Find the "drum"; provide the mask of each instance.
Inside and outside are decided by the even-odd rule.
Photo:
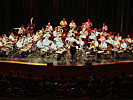
[[[77,45],[76,47],[77,51],[79,48]]]
[[[118,48],[113,48],[112,51],[117,52],[118,50]]]
[[[29,51],[29,48],[27,46],[26,48],[20,49],[20,51],[25,52]]]
[[[43,49],[48,50],[49,50],[49,47],[47,46]]]
[[[48,51],[44,48],[40,50],[43,52],[47,52]]]
[[[6,51],[8,49],[5,48],[1,48],[1,51]]]
[[[57,51],[54,53],[58,54],[62,54],[64,52],[62,51]]]
[[[104,51],[98,51],[99,54],[104,53]]]
[[[123,50],[118,50],[117,53],[123,53],[125,51]]]

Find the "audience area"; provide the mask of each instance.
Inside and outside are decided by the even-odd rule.
[[[124,72],[121,72],[119,75],[112,78],[109,78],[107,74],[105,74],[101,77],[96,77],[95,74],[92,73],[88,78],[89,79],[84,79],[81,77],[76,77],[73,75],[68,79],[64,76],[66,75],[60,75],[60,78],[55,80],[54,75],[47,77],[44,73],[41,78],[33,78],[31,73],[30,73],[25,76],[24,77],[20,71],[19,71],[15,73],[12,69],[7,75],[0,74],[0,97],[38,97],[57,98],[68,98],[72,97],[79,98],[86,97],[86,96],[90,98],[108,98],[112,97],[125,98],[133,98],[133,74],[128,75]]]

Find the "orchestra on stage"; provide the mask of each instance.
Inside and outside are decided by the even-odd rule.
[[[123,38],[120,34],[120,33],[115,34],[109,33],[106,23],[103,23],[103,27],[101,27],[101,29],[92,28],[93,24],[90,21],[90,19],[86,20],[88,21],[83,23],[81,27],[78,27],[74,21],[73,19],[69,25],[65,19],[64,17],[57,27],[53,28],[53,27],[50,22],[45,26],[47,27],[42,27],[42,29],[38,30],[34,33],[34,29],[35,25],[33,22],[33,18],[31,18],[30,23],[29,23],[27,28],[25,28],[22,24],[21,26],[18,30],[18,34],[16,35],[12,32],[8,37],[5,33],[1,36],[0,37],[0,56],[5,57],[13,57],[17,56],[21,57],[25,57],[34,52],[38,51],[42,56],[46,56],[49,54],[58,54],[57,58],[60,59],[61,56],[65,57],[65,54],[70,53],[71,58],[70,60],[71,62],[75,62],[76,58],[76,56],[81,56],[83,52],[86,54],[86,61],[92,54],[97,58],[95,59],[101,58],[101,55],[108,55],[112,58],[117,57],[119,58],[119,55],[125,53],[131,53],[132,55],[133,45],[133,41],[128,34],[126,38]]]

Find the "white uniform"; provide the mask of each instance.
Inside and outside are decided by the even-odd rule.
[[[46,30],[50,32],[51,30],[52,32],[53,28],[51,25],[49,27],[47,24],[46,29]]]
[[[53,34],[53,36],[57,36],[57,31],[54,31]]]
[[[69,24],[70,28],[76,28],[76,24],[75,23],[71,23]]]
[[[2,42],[0,42],[0,46],[3,46]]]
[[[98,41],[95,41],[94,43],[95,47],[98,47]]]
[[[43,45],[48,46],[50,42],[48,39],[44,39],[43,41]]]
[[[16,45],[17,45],[18,49],[19,48],[23,47],[23,42],[21,41],[22,42],[18,41]]]
[[[120,42],[117,40],[114,41],[114,46],[118,48],[119,48],[119,46]]]
[[[44,47],[43,46],[41,41],[38,41],[37,43],[37,47],[40,48]]]
[[[127,40],[126,38],[127,42],[131,43],[132,42],[131,38],[127,38]]]
[[[8,39],[3,38],[3,40],[2,40],[5,45],[7,41],[7,40]]]
[[[53,43],[52,42],[51,48],[55,50],[57,50],[57,45]]]
[[[9,37],[10,40],[14,41],[14,38],[11,34]]]
[[[28,43],[32,41],[32,37],[28,37],[30,38],[27,38],[27,41]]]
[[[127,45],[125,42],[123,43],[121,43],[121,47],[122,49],[126,49]]]
[[[106,31],[108,30],[108,28],[105,24],[105,27],[104,25],[102,29]]]
[[[107,43],[113,44],[114,41],[111,39],[106,40]]]
[[[63,47],[63,43],[58,41],[57,43],[56,43],[58,47]]]
[[[106,42],[102,42],[101,44],[101,48],[107,48],[107,43]]]
[[[39,36],[35,35],[33,39],[35,41],[37,41]]]
[[[79,43],[81,47],[82,46],[84,45],[84,41],[77,41],[78,45]]]

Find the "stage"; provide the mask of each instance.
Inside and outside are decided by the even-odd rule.
[[[43,74],[44,75],[47,75],[45,76],[50,77],[52,75],[56,78],[54,79],[59,79],[60,77],[60,75],[64,75],[66,79],[71,79],[69,78],[73,75],[77,77],[83,77],[81,78],[85,79],[89,78],[90,75],[94,74],[98,77],[102,77],[105,73],[106,74],[111,78],[117,75],[120,75],[121,72],[126,72],[128,75],[133,73],[133,61],[122,61],[106,63],[93,63],[92,66],[90,62],[88,65],[84,64],[76,64],[62,65],[64,64],[56,65],[55,64],[51,65],[50,63],[45,64],[39,63],[30,63],[14,61],[8,61],[0,60],[0,73],[6,76],[11,69],[13,71],[13,75],[16,75],[17,71],[20,71],[22,76],[27,76],[27,74],[31,73],[33,78],[41,78]]]
[[[104,53],[100,54],[96,54],[96,53],[92,55],[93,54],[89,54],[88,57],[87,61],[86,59],[87,58],[86,56],[86,52],[77,52],[75,58],[75,62],[70,62],[71,60],[71,54],[68,52],[66,52],[66,53],[62,55],[56,54],[49,54],[41,55],[39,51],[38,51],[30,53],[26,56],[20,56],[16,57],[18,56],[10,57],[0,57],[1,62],[2,61],[13,62],[21,63],[21,62],[26,64],[39,65],[48,65],[46,64],[51,63],[56,66],[61,65],[69,66],[74,65],[85,65],[87,63],[92,63],[92,65],[110,64],[114,63],[117,64],[115,63],[126,61],[126,62],[131,61],[131,62],[133,61],[133,57],[132,53],[127,53],[129,52],[124,53],[120,53],[120,54],[116,56],[112,56],[111,54]]]

